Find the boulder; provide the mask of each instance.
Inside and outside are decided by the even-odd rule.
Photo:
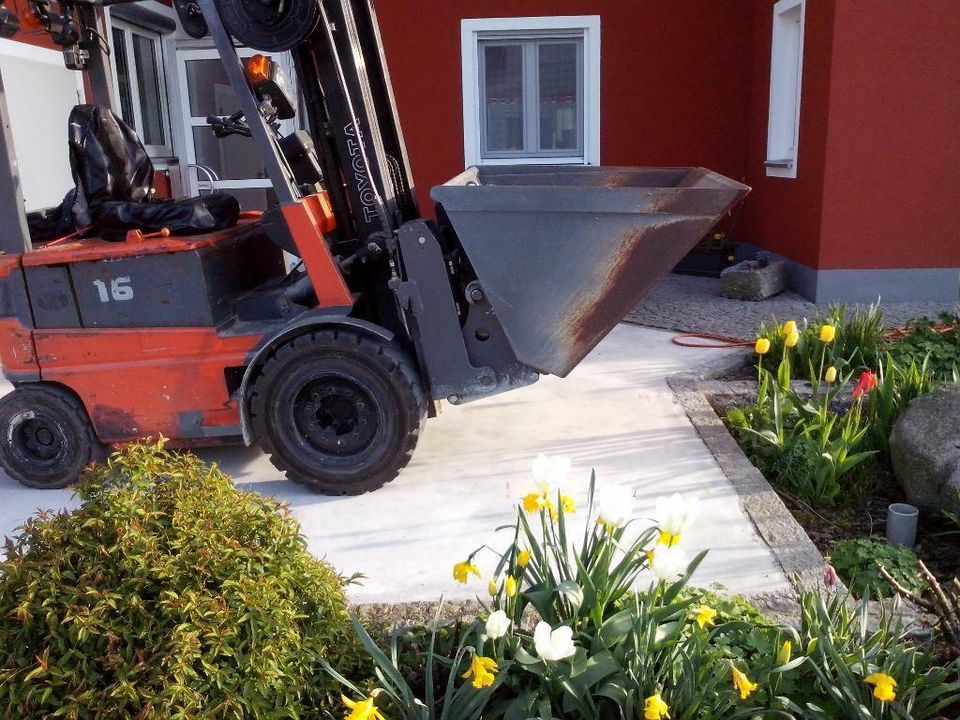
[[[960,386],[945,386],[935,392],[912,401],[907,409],[896,422],[890,437],[890,451],[894,472],[910,503],[928,512],[935,512],[943,509],[960,514]]]
[[[723,270],[720,274],[724,296],[733,299],[759,301],[777,294],[785,289],[787,281],[787,270],[785,261],[761,257],[755,260],[748,260],[731,266]]]

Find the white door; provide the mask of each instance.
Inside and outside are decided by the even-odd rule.
[[[208,115],[226,116],[235,113],[240,107],[224,68],[215,49],[177,50],[177,60],[186,138],[186,150],[189,167],[185,173],[188,194],[194,196],[214,191],[224,191],[238,198],[242,210],[266,210],[276,202],[276,197],[251,138],[235,135],[220,139],[216,138],[206,119]],[[289,54],[284,53],[276,57],[292,82]],[[281,133],[285,134],[296,128],[295,120],[281,122]],[[237,50],[241,58],[252,56],[256,51],[241,48]]]

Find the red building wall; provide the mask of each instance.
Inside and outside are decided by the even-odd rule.
[[[376,7],[412,167],[424,210],[433,206],[426,200],[429,188],[459,173],[464,167],[460,38],[460,19],[511,16],[597,15],[601,18],[601,162],[610,165],[703,165],[738,179],[744,177],[752,64],[753,5],[739,0],[528,0],[510,4],[476,0],[460,0],[454,3],[441,0],[382,0]]]
[[[960,35],[960,18],[955,0],[929,0],[919,3],[896,0],[875,0],[867,5],[837,1],[834,35],[826,173],[824,177],[822,234],[820,263],[823,268],[960,268]]]
[[[769,97],[773,0],[756,0],[753,21],[752,83],[749,107],[749,138],[745,145],[747,174],[746,182],[754,189],[745,202],[737,239],[788,257],[811,267],[819,266],[823,187],[826,164],[826,150],[833,41],[834,0],[807,0],[802,77],[799,150],[796,178],[767,177],[764,162],[766,158]]]

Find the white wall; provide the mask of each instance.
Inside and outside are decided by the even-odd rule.
[[[80,73],[65,69],[60,52],[8,40],[0,40],[0,67],[18,163],[27,211],[59,204],[65,194],[73,185],[69,164],[67,140],[67,118],[72,108],[81,101],[82,87]]]

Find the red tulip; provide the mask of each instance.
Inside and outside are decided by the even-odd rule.
[[[853,390],[852,395],[854,399],[859,399],[873,390],[877,383],[877,375],[869,371],[864,371],[861,375],[856,385]]]

